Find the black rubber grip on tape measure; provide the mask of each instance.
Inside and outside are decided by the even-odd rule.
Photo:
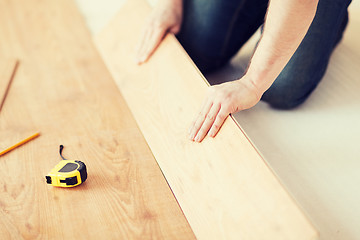
[[[79,161],[74,161],[79,164],[79,166],[78,170],[80,173],[80,175],[82,183],[85,182],[86,178],[87,180],[87,171],[86,166],[83,162]]]
[[[75,177],[71,177],[67,178],[64,180],[60,180],[60,183],[67,183],[65,184],[69,186],[72,185],[76,185],[78,182],[76,175]]]
[[[50,176],[46,176],[47,185],[48,184],[52,184],[52,180]]]

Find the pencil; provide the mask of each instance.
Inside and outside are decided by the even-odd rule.
[[[1,152],[0,151],[0,156],[4,155],[5,154],[22,145],[32,140],[40,135],[40,133],[35,133],[35,134],[27,138],[12,146],[6,149]]]

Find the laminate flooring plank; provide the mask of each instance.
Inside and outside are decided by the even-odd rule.
[[[0,56],[19,56],[21,63],[1,114],[0,123],[0,150],[40,130],[41,136],[1,157],[0,164],[0,239],[195,239],[194,235],[188,224],[125,102],[92,42],[91,37],[73,1],[67,0],[0,0]],[[87,165],[88,177],[85,183],[72,189],[58,188],[46,184],[45,176],[61,159],[58,152],[60,143],[65,146],[63,154],[66,158],[81,160]]]
[[[199,240],[218,239],[317,239],[317,233],[294,201],[284,189],[282,185],[233,119],[229,117],[215,139],[207,138],[200,144],[189,141],[187,137],[187,128],[200,106],[207,91],[207,84],[173,35],[168,35],[150,60],[141,66],[135,64],[135,46],[139,38],[144,22],[150,11],[144,1],[131,0],[127,2],[110,24],[97,36],[97,45],[109,69],[118,85],[165,176],[196,236]]]
[[[1,58],[0,61],[0,113],[5,101],[6,97],[10,88],[12,81],[15,76],[16,70],[18,65],[18,61],[15,59],[5,58]]]

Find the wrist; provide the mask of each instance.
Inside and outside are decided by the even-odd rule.
[[[243,86],[241,87],[245,87],[244,86],[255,96],[256,96],[256,99],[259,100],[261,99],[261,97],[265,91],[263,91],[257,86],[252,77],[252,76],[245,74],[243,77],[238,80],[235,81]]]
[[[243,77],[249,85],[250,84],[251,84],[256,88],[259,95],[262,96],[265,91],[270,87],[277,77],[279,75],[278,74],[282,71],[277,69],[276,64],[264,64],[268,67],[255,68],[254,65],[256,64],[250,64],[250,65],[247,71]]]

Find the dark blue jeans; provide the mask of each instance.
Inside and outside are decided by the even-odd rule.
[[[215,70],[227,63],[262,24],[263,24],[269,0],[184,0],[184,16],[182,28],[177,37],[183,46],[200,70],[205,73]],[[341,39],[348,21],[348,15],[347,8],[352,0],[320,0],[315,17],[304,39],[286,66],[269,89],[262,95],[262,100],[268,102],[272,107],[285,109],[292,108],[304,102],[321,80],[326,70],[332,52],[337,44]]]

